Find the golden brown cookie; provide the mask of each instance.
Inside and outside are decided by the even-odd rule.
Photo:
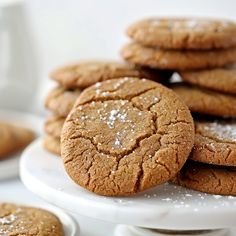
[[[201,18],[157,18],[152,18],[141,20],[133,24],[128,28],[127,33],[133,40],[143,45],[155,47],[174,49],[202,49],[225,48],[236,47],[236,24],[232,21]]]
[[[189,83],[197,85],[204,87],[221,92],[236,94],[236,66],[230,66],[222,68],[217,68],[205,70],[184,71],[180,72],[180,75],[183,80]]]
[[[14,204],[6,203],[2,203],[0,206],[0,235],[13,236],[19,235],[20,236],[28,235],[35,236],[63,236],[64,234],[62,225],[59,219],[53,214],[45,210],[37,208],[23,206],[19,206]]]
[[[236,171],[228,167],[209,165],[192,161],[187,161],[182,169],[172,181],[173,182],[181,186],[189,188],[195,190],[207,193],[223,195],[236,195]]]
[[[195,121],[195,138],[194,147],[190,156],[191,159],[197,161],[210,164],[229,166],[236,166],[236,121],[225,121],[205,122],[201,122]]]
[[[44,138],[43,143],[43,145],[46,150],[50,152],[59,156],[61,155],[60,140],[60,138],[53,137],[53,136],[48,135]]]
[[[221,116],[236,117],[236,96],[217,92],[183,83],[176,83],[171,85],[171,87],[179,96],[186,104],[192,112],[196,112],[198,113],[210,115]]]
[[[107,81],[97,84],[83,91],[66,120],[63,127],[61,138],[61,150],[65,168],[69,176],[79,185],[91,191],[101,195],[114,196],[135,194],[136,193],[163,183],[167,181],[175,175],[185,162],[192,148],[194,139],[194,129],[192,117],[188,109],[172,91],[165,87],[150,80],[134,78],[121,78]]]
[[[168,79],[172,73],[168,71],[161,71],[153,69],[134,66],[134,65],[111,61],[110,62],[106,61],[88,61],[86,62],[79,62],[76,64],[68,65],[60,68],[51,73],[51,78],[55,80],[65,88],[85,88],[98,82],[114,78],[125,77],[136,77],[145,78],[157,81],[164,80]]]
[[[10,124],[4,123],[0,123],[0,159],[1,159],[15,152],[21,151],[23,149],[32,141],[35,137],[34,133],[30,130],[25,128]]]
[[[45,123],[44,127],[45,131],[47,134],[56,138],[60,138],[62,128],[65,121],[65,118],[63,117],[53,116],[49,118],[48,118],[46,122]]]
[[[210,68],[219,67],[236,62],[236,47],[228,49],[202,50],[169,50],[156,48],[146,47],[136,43],[131,43],[125,46],[124,46],[121,52],[122,57],[127,61],[139,65],[147,66],[149,67],[163,69],[179,70],[198,69],[203,69]]]
[[[45,101],[45,107],[51,111],[58,116],[62,117],[66,117],[68,115],[74,104],[74,103],[81,92],[81,90],[67,90],[61,87],[57,87],[50,91]]]

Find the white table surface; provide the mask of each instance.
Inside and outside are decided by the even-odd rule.
[[[0,184],[0,202],[23,202],[30,204],[30,205],[35,204],[43,204],[47,205],[47,203],[43,202],[40,198],[35,195],[27,190],[24,186],[19,179],[12,179],[10,180],[1,181]],[[115,224],[108,223],[101,221],[96,220],[81,216],[74,216],[78,221],[80,225],[81,231],[82,232],[78,235],[81,236],[111,236],[113,232]]]

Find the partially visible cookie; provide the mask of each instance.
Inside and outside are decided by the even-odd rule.
[[[192,112],[196,112],[198,113],[210,115],[221,116],[236,117],[236,96],[227,94],[225,94],[198,87],[183,83],[175,83],[170,86],[179,96],[186,104]]]
[[[192,148],[194,139],[194,130],[192,117],[188,109],[172,91],[165,87],[159,84],[149,80],[134,78],[121,78],[102,82],[84,90],[81,94],[72,110],[68,116],[64,124],[61,137],[61,151],[65,168],[68,174],[76,183],[85,188],[100,195],[113,196],[130,195],[166,182],[175,175],[185,162]]]
[[[46,150],[50,152],[59,156],[61,155],[60,140],[60,138],[53,137],[53,136],[48,135],[44,138],[43,143],[43,145]]]
[[[128,28],[127,33],[133,40],[143,45],[155,47],[174,49],[205,49],[224,48],[228,48],[236,46],[236,25],[233,21],[201,18],[151,18],[138,21],[133,24]]]
[[[0,123],[0,159],[1,159],[15,152],[21,151],[24,148],[32,141],[35,137],[34,133],[30,130],[29,129],[14,125],[5,123]]]
[[[17,205],[8,203],[2,203],[0,206],[0,235],[4,235],[11,236],[19,235],[46,236],[63,236],[64,234],[62,225],[59,219],[53,214],[45,210],[37,208],[22,206]]]
[[[236,195],[236,171],[228,167],[209,165],[192,161],[187,161],[182,169],[172,181],[173,182],[181,186],[206,193],[224,195]]]
[[[134,64],[146,66],[153,68],[165,69],[176,70],[203,69],[209,68],[220,67],[236,62],[236,47],[228,49],[202,50],[171,50],[156,48],[146,47],[141,45],[137,43],[130,43],[123,47],[121,53],[122,57],[127,61]]]
[[[110,61],[88,61],[86,62],[78,62],[77,64],[73,64],[66,66],[60,68],[51,73],[51,78],[55,80],[65,88],[85,88],[98,82],[114,78],[125,77],[136,77],[145,78],[157,81],[160,81],[168,79],[172,73],[167,71],[161,71],[153,69],[145,68],[138,67],[131,64],[127,64],[119,62]]]
[[[205,122],[201,122],[195,121],[195,138],[194,147],[190,156],[191,159],[201,162],[211,164],[229,166],[236,166],[236,121],[225,121]]]
[[[45,101],[45,107],[51,111],[55,114],[61,117],[65,117],[68,115],[74,104],[74,103],[79,95],[80,95],[81,91],[77,89],[78,90],[67,90],[64,88],[60,87],[56,87],[50,91]]]
[[[185,71],[179,72],[182,79],[187,82],[193,84],[208,88],[214,90],[227,93],[236,94],[236,66],[229,66],[227,67],[210,69],[206,70]]]
[[[49,118],[48,118],[45,123],[44,127],[47,134],[56,138],[60,138],[62,128],[65,121],[65,118],[63,117],[54,116]]]

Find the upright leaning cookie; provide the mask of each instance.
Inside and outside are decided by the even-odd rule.
[[[217,68],[205,70],[185,71],[180,72],[180,75],[183,80],[192,84],[198,85],[204,87],[221,92],[236,94],[236,66],[234,65],[235,66],[230,66],[221,68]]]
[[[205,163],[220,165],[229,166],[236,166],[236,121],[226,121],[204,122],[199,122],[195,121],[195,138],[194,147],[192,151],[192,155],[189,157],[194,160]]]
[[[61,139],[61,151],[65,168],[69,176],[79,185],[97,194],[110,196],[127,195],[133,194],[166,182],[175,175],[185,162],[192,148],[194,139],[194,130],[192,117],[188,109],[172,91],[157,83],[145,79],[129,78],[123,78],[106,81],[97,84],[83,91],[66,120],[63,127]]]
[[[232,64],[236,62],[236,47],[228,49],[202,50],[175,50],[156,48],[146,47],[141,45],[137,43],[129,43],[122,48],[121,54],[124,59],[129,62],[132,63],[153,68],[175,70],[179,70],[202,69],[220,67],[224,66],[228,64]]]
[[[210,115],[221,116],[236,117],[236,96],[217,92],[206,89],[203,88],[182,83],[176,83],[172,85],[171,86],[171,87],[179,96],[186,104],[192,112],[197,112],[197,113]]]
[[[19,206],[14,204],[2,203],[0,206],[0,235],[14,236],[18,235],[47,236],[63,236],[64,234],[62,225],[59,219],[53,214],[45,210],[41,209],[23,206]]]
[[[155,47],[174,49],[203,49],[224,48],[228,48],[236,46],[236,25],[234,22],[225,20],[219,20],[199,18],[157,18],[144,19],[133,24],[128,28],[127,33],[133,40],[143,45]]]
[[[132,77],[147,78],[156,81],[162,81],[167,79],[173,74],[169,71],[163,71],[135,66],[131,64],[124,63],[112,61],[89,61],[85,62],[80,62],[66,66],[60,68],[51,73],[51,78],[55,80],[65,88],[85,88],[90,86],[98,82],[104,81],[109,79],[123,77]]]
[[[192,161],[187,161],[185,165],[173,180],[171,181],[181,186],[189,188],[195,190],[207,193],[225,195],[236,195],[236,171],[229,167],[209,165]]]

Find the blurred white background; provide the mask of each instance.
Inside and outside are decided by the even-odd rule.
[[[32,32],[34,42],[36,49],[36,60],[39,70],[39,75],[34,78],[40,78],[39,94],[38,99],[39,105],[47,92],[50,85],[47,75],[51,70],[60,65],[81,59],[108,58],[119,58],[119,51],[126,38],[124,32],[127,26],[135,20],[143,17],[167,15],[188,16],[204,16],[236,19],[236,0],[197,0],[193,1],[185,0],[121,0],[117,1],[113,0],[25,0]],[[0,0],[0,1],[13,1],[11,0]]]

